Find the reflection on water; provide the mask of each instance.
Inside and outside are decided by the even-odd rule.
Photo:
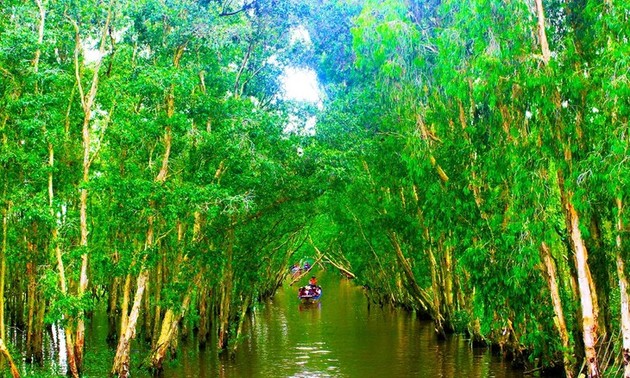
[[[509,365],[501,362],[486,350],[473,350],[462,337],[455,337],[443,342],[437,342],[432,322],[419,321],[411,314],[395,309],[373,307],[369,310],[362,289],[330,272],[323,272],[318,278],[325,292],[319,303],[306,305],[299,303],[296,294],[297,287],[283,287],[273,299],[255,311],[245,328],[246,337],[233,359],[217,359],[215,367],[210,359],[200,364],[198,354],[185,355],[183,365],[170,368],[164,374],[169,377],[296,377],[418,377],[422,376],[487,378],[492,377],[523,377],[522,373],[511,370]],[[205,367],[203,371],[193,367],[193,360]]]
[[[163,377],[168,378],[193,377],[266,377],[422,377],[462,377],[479,378],[502,377],[524,377],[521,372],[511,370],[509,365],[492,356],[487,349],[472,349],[463,337],[456,336],[438,343],[432,322],[421,321],[405,311],[374,306],[369,309],[362,289],[330,272],[321,272],[318,278],[325,292],[318,304],[301,304],[297,297],[297,286],[280,288],[275,297],[256,310],[245,324],[244,337],[235,354],[216,353],[216,339],[209,340],[208,350],[198,351],[196,340],[191,338],[183,345],[176,362],[166,362]],[[99,311],[88,325],[85,357],[86,377],[107,377],[115,351],[106,343],[108,321],[104,311]],[[46,336],[49,350],[45,352],[47,362],[46,375],[55,374],[64,375],[65,365],[65,342],[62,328],[54,327]],[[149,377],[148,373],[138,368],[147,353],[147,346],[136,340],[132,345],[132,371],[134,377]],[[23,371],[25,376],[43,376],[41,369],[25,365],[29,371]],[[13,341],[18,349],[23,340],[14,333]]]

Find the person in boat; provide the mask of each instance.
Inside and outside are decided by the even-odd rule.
[[[317,280],[315,276],[312,276],[309,281],[309,285],[314,288],[315,287],[317,286]]]
[[[300,267],[298,263],[295,263],[291,269],[292,274],[294,274],[294,275],[298,273],[299,273],[300,269]]]
[[[310,266],[309,262],[305,262],[304,266],[304,270],[307,271],[309,270],[311,266]]]

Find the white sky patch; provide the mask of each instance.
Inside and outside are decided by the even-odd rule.
[[[296,134],[306,136],[311,136],[315,135],[316,131],[316,126],[317,120],[315,116],[311,116],[305,119],[299,117],[295,115],[291,114],[289,117],[289,122],[285,127],[283,131],[286,134]]]
[[[282,86],[284,93],[284,98],[290,100],[301,101],[313,103],[317,103],[320,102],[320,93],[316,73],[311,69],[289,67],[285,68],[281,78]]]
[[[290,40],[291,44],[298,42],[304,43],[307,47],[312,47],[312,41],[309,33],[307,29],[302,25],[298,25],[297,27],[293,27],[290,32]]]
[[[88,43],[84,42],[83,45],[83,50],[85,62],[87,64],[95,63],[101,60],[102,56],[99,50]]]

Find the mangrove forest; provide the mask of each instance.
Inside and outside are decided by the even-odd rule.
[[[369,308],[391,308],[414,315],[414,322],[431,322],[432,336],[438,344],[463,336],[471,354],[484,347],[527,374],[575,377],[630,377],[630,124],[630,1],[621,0],[0,0],[0,375],[14,377],[42,376],[53,344],[64,364],[48,376],[88,377],[96,352],[87,331],[102,317],[106,353],[97,358],[111,377],[149,376],[177,364],[183,344],[234,360],[249,338],[250,318],[283,289],[282,300],[297,302],[297,287],[307,282],[311,274],[291,275],[291,266],[308,262],[314,275],[326,274],[320,308],[308,315],[325,317],[326,296],[335,291],[335,273],[363,294]]]

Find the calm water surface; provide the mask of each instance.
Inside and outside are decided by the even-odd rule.
[[[320,303],[312,305],[301,305],[297,298],[297,286],[306,284],[307,278],[293,287],[286,285],[280,289],[274,298],[256,309],[246,324],[237,352],[231,357],[224,353],[219,355],[215,348],[216,340],[210,340],[208,350],[198,351],[196,340],[192,339],[182,345],[177,361],[165,363],[164,378],[195,377],[266,377],[467,377],[476,378],[499,377],[523,377],[522,372],[513,370],[485,349],[472,349],[463,337],[455,336],[446,341],[437,341],[432,323],[419,320],[405,311],[375,306],[368,309],[366,298],[361,288],[331,272],[318,273],[323,292]],[[104,311],[99,311],[88,325],[86,344],[86,377],[108,377],[115,350],[105,342],[107,331],[107,319]],[[51,348],[46,352],[47,366],[43,369],[25,364],[24,376],[38,376],[63,375],[66,369],[65,356],[62,334],[57,337],[48,337]],[[132,345],[132,377],[149,377],[148,372],[137,367],[148,354],[144,343],[135,340]],[[13,341],[18,348],[21,342],[17,336]]]
[[[366,298],[361,289],[332,273],[320,273],[319,281],[324,290],[320,303],[313,305],[301,305],[296,297],[297,287],[284,286],[273,299],[255,311],[244,332],[244,339],[233,358],[211,358],[208,353],[190,353],[180,356],[180,365],[167,368],[164,375],[168,377],[472,377],[476,378],[495,377],[524,377],[521,372],[512,370],[509,365],[492,356],[487,350],[472,350],[463,337],[453,337],[447,341],[437,342],[432,322],[420,321],[412,315],[400,310],[384,309],[374,306],[368,309]]]

